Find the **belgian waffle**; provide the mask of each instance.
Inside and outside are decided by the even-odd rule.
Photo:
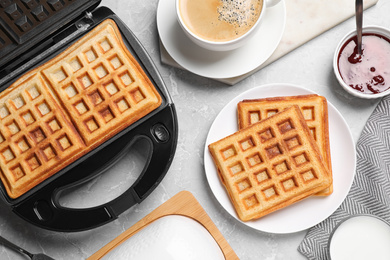
[[[209,150],[216,166],[221,180],[226,189],[240,219],[244,221],[259,218],[274,211],[285,207],[327,188],[331,183],[331,177],[321,159],[318,148],[309,130],[301,112],[297,106],[293,106],[285,110],[209,145]]]
[[[111,25],[106,27],[91,37],[80,42],[53,60],[48,66],[44,66],[42,70],[43,74],[63,105],[70,115],[73,122],[81,135],[87,146],[93,146],[97,143],[101,143],[102,139],[108,139],[115,133],[137,120],[143,117],[161,103],[161,99],[158,94],[133,57],[129,55],[118,39],[119,34],[114,31],[115,26]]]
[[[303,95],[295,96],[277,97],[260,99],[244,100],[238,103],[237,108],[239,129],[241,129],[259,121],[285,109],[295,104],[299,106],[309,128],[319,148],[321,155],[330,174],[332,175],[332,171],[330,150],[327,101],[324,97],[313,94],[311,95]],[[333,184],[330,187],[316,194],[322,196],[330,195],[333,191]]]
[[[107,19],[58,56],[23,76],[0,95],[0,177],[10,197],[16,198],[115,135],[122,130],[160,106],[162,99],[137,62],[126,48],[114,21]]]
[[[0,176],[10,196],[15,197],[19,196],[44,179],[51,175],[53,171],[57,171],[72,160],[74,154],[80,153],[86,147],[68,118],[59,105],[50,94],[41,77],[36,74],[16,87],[7,95],[0,97]]]

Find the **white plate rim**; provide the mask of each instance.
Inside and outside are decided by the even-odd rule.
[[[223,208],[238,221],[251,228],[260,231],[277,234],[284,234],[293,233],[305,230],[320,223],[328,217],[341,205],[348,193],[352,185],[356,170],[356,154],[355,145],[349,128],[345,120],[339,111],[328,101],[329,123],[329,128],[334,190],[332,195],[325,197],[313,196],[288,207],[272,213],[262,218],[253,221],[243,222],[239,219],[229,198],[224,187],[220,181],[214,164],[208,149],[209,144],[235,132],[238,128],[237,123],[236,106],[239,101],[246,99],[307,94],[317,94],[317,93],[297,85],[281,83],[276,83],[259,86],[248,90],[242,93],[230,101],[219,113],[214,120],[207,135],[204,152],[204,163],[206,178],[214,196]],[[222,118],[224,123],[218,128]],[[232,119],[225,119],[228,117]]]
[[[238,77],[254,70],[263,64],[273,53],[278,46],[284,33],[286,18],[286,9],[284,0],[272,7],[268,8],[258,31],[246,45],[232,51],[224,52],[216,52],[205,50],[189,40],[182,30],[176,19],[176,14],[174,8],[175,0],[160,0],[158,5],[156,18],[157,22],[157,29],[160,37],[160,41],[171,58],[183,68],[197,75],[209,78],[222,79]],[[276,19],[276,15],[282,16],[282,19]],[[261,34],[267,35],[267,37],[261,36]],[[263,44],[263,49],[259,49]]]

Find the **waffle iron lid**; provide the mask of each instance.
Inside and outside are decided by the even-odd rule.
[[[28,55],[23,55],[27,52],[41,41],[52,34],[57,30],[86,12],[94,9],[100,4],[101,0],[35,0],[0,0],[0,68],[6,67],[8,63],[10,63],[16,59],[27,59]]]

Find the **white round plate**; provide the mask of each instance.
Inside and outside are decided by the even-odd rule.
[[[208,145],[225,137],[232,134],[238,130],[236,111],[238,102],[245,99],[262,98],[280,96],[290,96],[308,94],[315,94],[312,91],[298,86],[286,84],[270,84],[251,89],[241,94],[228,103],[221,111],[213,122],[208,134],[205,146],[204,156],[205,172],[211,189],[216,198],[222,206],[234,217],[239,221],[250,227],[260,231],[283,234],[288,233],[293,233],[307,229],[321,222],[333,213],[340,205],[348,194],[355,175],[356,160],[355,147],[351,133],[347,124],[342,116],[334,106],[328,102],[329,126],[330,143],[333,178],[333,193],[329,196],[324,197],[320,196],[313,196],[253,221],[242,222],[238,217],[224,187],[220,181],[214,164],[208,149]]]
[[[176,62],[185,69],[195,74],[205,77],[219,79],[240,76],[253,70],[265,62],[270,57],[277,47],[282,37],[285,28],[286,12],[284,0],[276,5],[267,9],[261,25],[256,34],[243,46],[235,50],[223,52],[215,52],[204,49],[192,42],[184,33],[177,20],[175,9],[175,0],[160,0],[158,5],[157,14],[157,26],[161,41],[167,51]]]

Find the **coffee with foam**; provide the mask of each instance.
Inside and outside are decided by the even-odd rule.
[[[240,37],[250,30],[259,18],[263,7],[263,0],[184,0],[180,0],[179,3],[180,14],[185,24],[192,33],[203,39],[216,42],[224,42],[233,40]]]

